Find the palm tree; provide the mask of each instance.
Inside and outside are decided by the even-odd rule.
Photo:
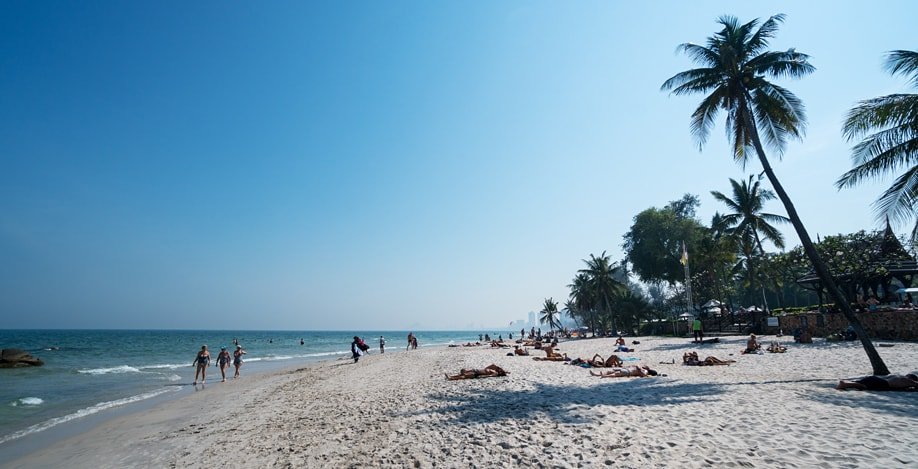
[[[578,273],[573,280],[567,287],[571,290],[569,296],[570,302],[575,306],[575,310],[582,314],[587,312],[591,331],[595,337],[596,332],[595,327],[594,299],[591,292],[590,277],[586,274],[582,273]]]
[[[790,91],[771,82],[769,78],[780,77],[800,78],[816,70],[808,61],[808,56],[793,49],[785,51],[770,51],[766,49],[786,16],[776,14],[760,24],[759,18],[741,25],[736,17],[724,16],[717,21],[724,28],[707,39],[706,45],[684,43],[678,48],[703,67],[680,72],[663,83],[662,88],[678,95],[709,92],[692,115],[690,128],[702,149],[720,111],[726,111],[726,127],[735,160],[744,166],[751,152],[757,156],[769,181],[783,204],[805,250],[822,282],[860,338],[876,375],[890,374],[886,366],[817,252],[791,200],[775,174],[765,153],[762,140],[780,156],[788,139],[801,137],[805,128],[804,104]]]
[[[778,248],[784,248],[783,234],[771,223],[785,223],[789,221],[787,217],[780,215],[762,212],[764,203],[775,198],[774,193],[767,189],[760,187],[761,177],[754,181],[754,176],[749,176],[748,181],[738,182],[731,178],[732,198],[718,191],[710,191],[716,200],[723,202],[732,213],[721,215],[720,222],[728,227],[729,232],[741,235],[748,233],[754,238],[760,254],[765,254],[762,244],[762,237],[770,241]]]
[[[600,256],[590,255],[590,260],[583,260],[587,267],[577,272],[586,276],[588,293],[591,298],[591,304],[602,313],[605,319],[612,319],[612,327],[616,328],[615,318],[613,314],[612,301],[613,297],[627,290],[625,284],[618,280],[622,268],[616,263],[611,261],[611,257],[604,251]]]
[[[553,330],[558,321],[557,317],[559,313],[558,308],[558,303],[553,300],[553,298],[544,299],[543,308],[540,312],[542,315],[540,321],[549,325],[550,330]]]
[[[562,311],[567,313],[568,317],[572,319],[575,323],[575,325],[579,328],[580,324],[579,320],[581,316],[581,312],[577,306],[571,299],[565,301]]]
[[[918,241],[918,164],[918,94],[893,94],[859,102],[849,113],[843,127],[843,132],[848,140],[863,139],[851,149],[854,168],[842,175],[835,185],[840,188],[851,187],[867,180],[872,180],[887,174],[894,173],[901,169],[906,169],[877,200],[874,205],[880,216],[888,216],[897,221],[904,221],[914,217],[916,221],[912,233],[913,242]],[[887,53],[886,68],[892,74],[911,75],[910,82],[918,89],[918,51],[897,50]]]

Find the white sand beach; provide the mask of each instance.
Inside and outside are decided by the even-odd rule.
[[[785,354],[740,355],[746,338],[733,337],[699,347],[687,339],[638,338],[637,352],[618,355],[640,358],[625,364],[648,364],[666,377],[598,379],[581,367],[506,355],[509,349],[475,348],[432,348],[404,353],[370,354],[355,365],[349,360],[337,360],[224,383],[210,383],[203,390],[112,421],[18,460],[1,463],[6,467],[476,467],[713,467],[918,467],[918,392],[836,391],[837,379],[870,374],[867,358],[858,342],[793,344]],[[918,343],[899,343],[879,350],[893,372],[913,372],[918,366]],[[614,347],[612,338],[563,342],[558,350],[572,356],[608,355]],[[507,377],[447,382],[443,373],[455,373],[461,368],[480,368],[493,362],[511,372]],[[730,366],[692,367],[680,365],[683,352],[738,361]]]

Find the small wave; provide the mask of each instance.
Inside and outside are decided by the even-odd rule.
[[[165,379],[172,382],[178,381],[182,379],[181,376],[180,376],[176,374],[172,374],[170,375],[164,376]]]
[[[97,413],[107,409],[140,401],[151,398],[170,391],[175,391],[175,389],[162,389],[117,400],[99,403],[87,408],[81,409],[73,413],[60,417],[54,418],[38,424],[33,425],[23,430],[18,431],[11,434],[0,436],[0,444],[31,434],[46,430],[63,423]]]
[[[143,366],[137,367],[142,370],[151,369],[166,369],[173,370],[184,367],[189,367],[190,364],[165,364],[153,365]]]
[[[10,403],[11,406],[16,407],[21,405],[26,406],[36,406],[40,405],[45,402],[43,399],[36,397],[24,397],[26,398],[21,398]]]
[[[78,373],[97,375],[107,374],[134,373],[138,373],[141,371],[137,368],[125,365],[120,366],[108,368],[103,368],[84,370],[78,370]]]
[[[320,352],[308,354],[301,355],[300,357],[306,358],[309,357],[320,357],[325,356],[342,355],[351,352],[343,351],[335,351],[331,352]]]

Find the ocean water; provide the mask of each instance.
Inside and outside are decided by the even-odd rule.
[[[350,344],[354,335],[363,337],[373,354],[378,353],[378,337],[386,336],[386,353],[405,352],[408,331],[186,331],[164,330],[0,330],[0,348],[20,348],[43,360],[45,366],[0,370],[0,447],[65,423],[105,412],[190,387],[195,373],[192,363],[201,346],[207,344],[214,362],[221,346],[233,349],[233,338],[237,339],[247,352],[241,373],[243,379],[251,374],[299,364],[350,356]],[[477,340],[479,331],[415,331],[420,347],[440,346]],[[208,383],[217,383],[220,379],[219,367],[211,366],[208,370]],[[491,334],[501,333],[507,338],[507,331],[487,331]]]

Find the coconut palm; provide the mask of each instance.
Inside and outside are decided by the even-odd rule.
[[[612,305],[613,297],[627,290],[626,285],[618,279],[621,275],[622,267],[615,262],[614,263],[604,250],[600,256],[591,255],[589,260],[582,260],[586,264],[586,268],[577,272],[586,276],[588,293],[591,298],[590,304],[603,315],[605,320],[612,319],[612,327],[615,328],[615,322]]]
[[[566,286],[570,289],[569,299],[571,304],[576,307],[571,311],[576,311],[580,314],[587,314],[584,318],[589,320],[590,330],[595,336],[595,322],[594,299],[591,290],[590,277],[586,274],[582,273],[578,273],[570,284]]]
[[[764,203],[775,198],[774,192],[761,187],[761,176],[757,179],[750,175],[748,181],[738,182],[731,178],[732,198],[718,191],[710,191],[716,200],[723,202],[732,213],[721,215],[720,223],[727,226],[729,232],[742,236],[749,233],[755,241],[760,255],[766,254],[762,245],[762,237],[771,242],[778,248],[784,248],[784,237],[772,223],[785,223],[789,221],[787,217],[780,215],[762,212]]]
[[[558,317],[559,313],[558,308],[558,303],[551,298],[544,299],[543,308],[540,312],[541,313],[540,322],[544,323],[549,325],[550,330],[553,330],[558,323],[559,325]]]
[[[851,187],[867,180],[874,180],[882,176],[904,170],[874,204],[880,217],[887,216],[896,221],[905,221],[915,217],[915,224],[912,234],[912,240],[918,240],[918,171],[918,94],[893,94],[859,102],[849,113],[843,127],[843,132],[848,141],[861,139],[852,149],[853,168],[841,176],[835,185],[840,188]],[[887,53],[886,68],[892,75],[901,74],[910,77],[911,84],[918,89],[918,51],[897,50]]]
[[[677,48],[703,67],[680,72],[664,82],[662,89],[677,95],[707,93],[691,117],[691,131],[702,149],[721,110],[726,112],[726,127],[734,159],[745,167],[750,154],[757,156],[770,183],[784,206],[805,251],[822,282],[860,338],[876,375],[889,374],[886,366],[817,252],[790,198],[775,174],[765,153],[763,142],[780,156],[788,139],[800,139],[804,132],[806,120],[803,103],[790,91],[768,80],[781,77],[800,78],[816,70],[808,61],[808,56],[793,49],[785,51],[768,51],[769,42],[786,16],[776,15],[761,23],[758,18],[742,25],[736,17],[724,16],[717,21],[723,28],[708,39],[705,45],[686,43]]]

